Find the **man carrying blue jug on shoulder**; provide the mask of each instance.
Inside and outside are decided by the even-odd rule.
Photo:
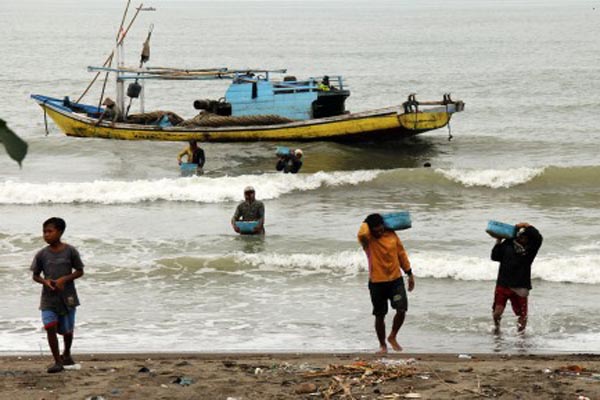
[[[396,337],[403,324],[408,306],[407,297],[403,277],[403,273],[408,276],[408,290],[412,291],[416,285],[409,260],[403,245],[395,231],[385,228],[383,216],[379,214],[370,214],[361,225],[358,234],[358,240],[365,252],[368,260],[369,276],[368,285],[375,318],[375,328],[380,347],[378,353],[382,354],[388,352],[387,343],[389,343],[395,351],[402,351],[402,347],[398,343]],[[388,311],[388,301],[396,311],[393,321],[392,328],[386,342],[385,317]]]
[[[495,326],[495,333],[500,333],[500,322],[508,300],[510,300],[513,311],[518,318],[518,332],[524,332],[526,327],[528,314],[528,298],[529,292],[532,288],[531,281],[531,267],[544,238],[535,227],[525,222],[516,224],[517,232],[516,237],[507,239],[497,238],[491,253],[491,260],[500,262],[494,295],[493,310],[493,318]]]

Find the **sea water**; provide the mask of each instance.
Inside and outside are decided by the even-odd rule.
[[[410,352],[600,352],[600,180],[598,110],[600,99],[597,57],[600,52],[598,11],[587,1],[501,2],[441,1],[219,2],[153,1],[156,12],[140,14],[125,48],[127,63],[135,65],[149,26],[153,22],[151,65],[196,68],[286,68],[294,76],[342,75],[352,92],[347,109],[360,111],[402,103],[414,91],[420,100],[440,100],[446,91],[467,103],[465,111],[454,116],[450,127],[427,133],[412,140],[382,144],[283,143],[305,151],[304,167],[298,175],[275,173],[277,143],[203,144],[207,157],[204,177],[180,178],[176,157],[183,143],[129,142],[65,137],[50,120],[46,137],[42,110],[28,98],[33,93],[76,99],[92,77],[85,67],[101,64],[112,48],[125,2],[25,1],[1,3],[0,117],[30,144],[22,169],[0,150],[0,352],[30,352],[48,348],[37,308],[41,287],[32,281],[28,268],[36,251],[44,246],[40,226],[47,217],[60,216],[68,221],[64,239],[78,248],[86,265],[86,275],[76,282],[82,305],[78,310],[75,351],[370,351],[377,347],[367,285],[367,262],[355,238],[360,223],[371,211],[410,211],[414,227],[400,233],[416,276],[416,289],[409,295],[409,311],[398,340]],[[492,335],[491,306],[498,265],[489,259],[494,240],[485,233],[487,220],[533,223],[545,238],[534,266],[527,335],[516,335],[515,320],[507,308],[501,337]],[[167,109],[191,118],[194,99],[222,97],[228,82],[151,82],[146,86],[146,110]],[[246,185],[253,185],[266,208],[265,237],[240,237],[231,230],[230,219]],[[84,100],[95,104],[101,91],[97,85]],[[114,97],[114,82],[108,82],[107,94]]]

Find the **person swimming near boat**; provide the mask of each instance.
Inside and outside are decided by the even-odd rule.
[[[297,150],[291,151],[287,154],[281,155],[280,153],[276,166],[276,171],[282,171],[285,173],[291,173],[295,174],[299,171],[303,164],[302,158],[303,156],[303,151],[300,149],[295,149]]]
[[[102,113],[99,117],[95,125],[99,125],[103,120],[107,120],[111,121],[111,125],[113,125],[117,122],[124,122],[125,120],[123,114],[121,110],[115,102],[110,98],[106,97],[102,103],[106,107]]]
[[[203,174],[203,167],[205,163],[205,154],[204,150],[197,145],[197,141],[193,139],[189,141],[189,145],[180,152],[177,157],[177,161],[180,166],[183,161],[183,157],[187,157],[186,158],[187,163],[192,163],[197,165],[196,175],[200,175]]]

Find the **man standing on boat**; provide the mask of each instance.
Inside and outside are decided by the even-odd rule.
[[[517,235],[514,239],[504,239],[498,238],[491,252],[491,259],[500,263],[494,296],[493,311],[493,318],[495,326],[495,333],[499,333],[501,319],[508,300],[510,300],[513,311],[518,318],[518,332],[524,332],[527,323],[528,309],[528,298],[529,292],[532,288],[531,281],[531,266],[541,246],[543,238],[538,229],[525,222],[516,225],[518,230]]]
[[[238,205],[234,214],[231,220],[232,227],[237,233],[241,232],[239,227],[236,224],[237,221],[256,221],[258,222],[253,231],[254,234],[265,233],[264,229],[265,211],[263,202],[259,201],[255,199],[255,189],[251,186],[247,186],[244,190],[244,196],[245,200]]]
[[[361,225],[358,234],[358,239],[367,256],[369,271],[369,281],[368,285],[375,318],[375,328],[380,346],[378,353],[387,353],[385,325],[385,317],[388,311],[388,300],[396,311],[390,333],[387,337],[387,341],[395,351],[402,351],[402,347],[398,343],[396,337],[403,324],[408,306],[407,296],[402,275],[406,274],[408,278],[408,290],[412,291],[416,285],[408,257],[401,241],[394,231],[385,228],[383,217],[379,214],[370,214]]]
[[[95,125],[99,125],[104,119],[111,121],[111,125],[113,125],[117,122],[123,122],[124,120],[122,112],[116,103],[110,98],[106,97],[102,104],[105,108]]]
[[[330,83],[329,76],[325,75],[322,80],[318,85],[318,89],[322,91],[326,91],[335,90],[335,89]]]

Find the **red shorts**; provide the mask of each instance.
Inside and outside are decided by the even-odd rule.
[[[514,314],[523,318],[527,318],[528,306],[528,297],[521,297],[511,289],[506,287],[500,286],[496,286],[494,300],[493,309],[497,306],[505,307],[508,300],[510,300],[511,304]]]

